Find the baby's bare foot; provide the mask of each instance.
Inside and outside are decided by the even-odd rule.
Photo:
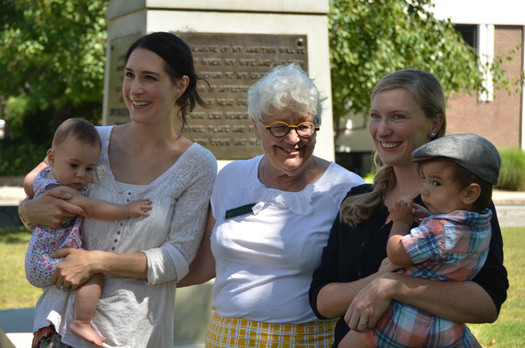
[[[92,327],[89,323],[80,322],[75,320],[70,326],[71,331],[76,335],[91,343],[95,344],[97,346],[102,347],[103,343],[107,339],[100,336]]]

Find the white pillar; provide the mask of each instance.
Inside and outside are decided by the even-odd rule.
[[[480,60],[483,66],[489,66],[492,64],[494,57],[494,48],[495,32],[495,28],[494,24],[478,24],[479,31],[478,40],[479,53]],[[491,72],[483,69],[484,77],[483,82],[486,92],[479,95],[479,100],[483,102],[491,102],[494,98],[494,94],[493,77]]]

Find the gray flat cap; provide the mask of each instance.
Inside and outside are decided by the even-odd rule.
[[[497,185],[501,162],[499,153],[493,144],[484,138],[474,134],[454,134],[441,137],[431,141],[419,147],[412,152],[412,156],[415,161],[419,161],[431,158],[440,157],[450,158],[460,165],[487,182]]]

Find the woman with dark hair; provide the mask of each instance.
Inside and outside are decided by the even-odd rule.
[[[185,138],[174,126],[177,115],[184,128],[187,113],[203,102],[196,89],[196,77],[191,52],[187,46],[178,36],[167,33],[152,33],[137,40],[125,55],[125,75],[122,88],[124,99],[129,110],[131,122],[116,126],[98,127],[102,148],[93,181],[90,186],[89,197],[119,203],[147,197],[153,202],[150,216],[146,219],[138,218],[109,222],[86,218],[83,231],[87,250],[60,249],[52,256],[65,258],[57,268],[53,281],[55,285],[45,288],[36,306],[34,326],[34,347],[47,347],[52,341],[53,347],[88,347],[92,345],[74,335],[67,329],[71,321],[73,292],[58,290],[62,288],[75,290],[95,273],[105,273],[105,285],[92,323],[95,330],[106,339],[103,347],[173,347],[173,310],[176,285],[185,275],[198,247],[204,231],[212,185],[217,169],[216,160],[209,151]],[[36,198],[23,202],[19,210],[23,221],[54,227],[82,212],[80,208],[68,202],[68,195],[58,187]],[[26,176],[26,184],[31,183],[33,174]],[[45,161],[39,168],[46,166]]]
[[[490,204],[492,234],[488,256],[485,264],[471,281],[455,282],[437,281],[401,275],[395,272],[399,267],[387,260],[386,245],[393,224],[388,210],[395,202],[402,201],[413,202],[424,206],[419,191],[424,181],[417,169],[417,163],[412,160],[412,151],[424,144],[445,134],[446,108],[445,96],[439,82],[432,74],[417,70],[402,70],[385,76],[372,91],[369,129],[375,148],[379,167],[373,183],[354,187],[347,195],[341,206],[339,214],[334,223],[326,246],[323,252],[321,265],[314,273],[309,295],[312,308],[319,318],[329,318],[340,317],[335,330],[335,348],[350,329],[361,332],[374,328],[377,321],[393,299],[454,322],[491,322],[495,320],[505,299],[508,286],[507,273],[503,263],[502,237],[494,205]]]
[[[205,103],[196,90],[197,80],[207,81],[199,77],[195,72],[193,59],[190,48],[183,40],[172,34],[163,32],[159,32],[144,36],[133,43],[129,48],[125,56],[125,61],[128,61],[130,55],[135,49],[140,48],[148,50],[153,52],[165,61],[165,69],[173,84],[177,84],[179,80],[186,76],[189,78],[187,88],[180,97],[176,99],[176,103],[179,107],[178,115],[183,127],[187,124],[186,115],[194,109],[196,103],[205,107]],[[173,52],[180,52],[180,54],[173,54]]]

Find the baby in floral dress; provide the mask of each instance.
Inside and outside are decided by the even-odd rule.
[[[99,200],[92,200],[87,197],[88,185],[92,179],[100,152],[101,146],[99,135],[95,127],[90,123],[82,119],[72,118],[62,123],[55,133],[51,149],[48,150],[46,159],[49,166],[40,171],[33,181],[33,192],[25,192],[30,196],[37,196],[54,187],[61,186],[61,189],[71,194],[70,202],[83,208],[87,216],[104,220],[116,220],[135,217],[147,217],[151,208],[151,201],[147,199],[133,201],[126,204],[117,204]],[[50,256],[59,248],[73,248],[80,249],[83,245],[80,231],[82,216],[77,216],[73,222],[63,218],[60,228],[55,229],[41,225],[36,225],[32,234],[25,257],[25,268],[27,280],[34,286],[42,288],[53,285],[50,279],[57,266],[63,259]],[[97,274],[76,290],[74,309],[74,319],[70,329],[75,334],[98,346],[102,346],[105,339],[96,333],[90,323],[98,302],[101,293],[104,280],[104,274]]]

